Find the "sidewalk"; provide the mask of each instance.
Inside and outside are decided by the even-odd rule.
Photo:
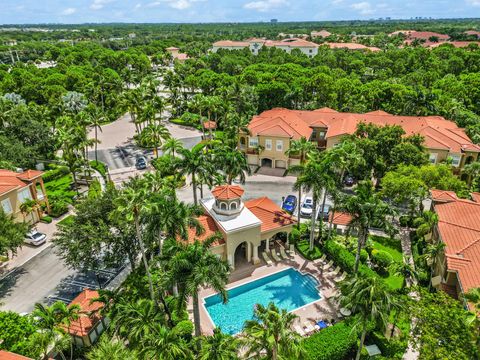
[[[66,217],[72,214],[72,208],[67,213],[63,215],[59,218],[54,220],[49,224],[39,222],[34,226],[38,231],[46,234],[47,236],[46,243],[42,245],[37,247],[25,244],[17,250],[17,254],[11,258],[7,261],[6,266],[0,267],[0,280],[7,276],[8,274],[16,268],[21,266],[31,259],[50,247],[52,244],[52,239],[57,229],[57,223]]]

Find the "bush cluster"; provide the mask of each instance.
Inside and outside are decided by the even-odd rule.
[[[374,249],[371,254],[372,255],[371,259],[374,264],[379,267],[382,271],[386,271],[391,264],[392,264],[393,260],[392,256],[387,252],[382,250],[378,250]]]
[[[69,171],[68,167],[64,166],[52,166],[51,164],[52,169],[45,172],[42,177],[44,182],[48,182],[59,179],[60,178],[69,174]]]

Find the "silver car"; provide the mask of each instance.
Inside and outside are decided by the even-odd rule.
[[[36,230],[32,230],[26,234],[25,243],[35,246],[39,246],[45,243],[47,238],[46,234],[39,232]]]

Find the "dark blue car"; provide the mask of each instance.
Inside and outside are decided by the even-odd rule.
[[[282,209],[290,213],[293,213],[295,210],[297,203],[297,198],[293,195],[288,195],[284,200],[282,204]]]

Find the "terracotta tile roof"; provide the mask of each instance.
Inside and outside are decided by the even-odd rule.
[[[365,46],[365,45],[357,43],[326,43],[323,45],[327,45],[330,49],[338,49],[359,50],[369,50],[375,52],[382,50],[380,48],[374,47]]]
[[[463,32],[467,35],[477,35],[475,36],[480,37],[480,31],[470,30]]]
[[[10,352],[2,350],[0,350],[0,360],[32,360],[32,359],[27,357]]]
[[[243,195],[244,191],[244,189],[238,185],[223,185],[215,187],[211,192],[216,199],[223,200],[228,200],[232,199],[239,198]]]
[[[283,39],[285,40],[278,41],[266,40],[264,43],[265,46],[270,47],[274,47],[278,46],[283,47],[308,47],[315,48],[319,47],[319,45],[315,43],[302,39]]]
[[[169,47],[165,49],[168,51],[172,51],[179,50],[179,48],[175,47]]]
[[[296,224],[296,222],[291,215],[287,213],[283,210],[276,204],[272,200],[267,197],[260,197],[262,198],[253,199],[245,202],[245,206],[262,222],[261,228],[261,232],[267,232],[276,229],[284,227],[290,225]]]
[[[246,47],[250,46],[250,43],[245,41],[236,41],[226,40],[222,40],[214,43],[213,44],[214,47]]]
[[[472,200],[478,203],[480,203],[480,193],[474,192],[473,192],[469,195],[471,195]]]
[[[474,201],[457,198],[452,192],[432,190],[432,197],[434,200],[434,210],[438,214],[439,220],[437,225],[441,240],[446,244],[445,253],[448,270],[457,272],[462,288],[463,292],[468,292],[471,288],[480,287],[480,203]]]
[[[197,235],[195,228],[190,228],[188,232],[188,237],[187,241],[189,244],[194,243],[195,240],[202,242],[219,231],[219,229],[214,220],[210,215],[204,214],[205,215],[200,215],[197,219],[201,225],[204,230],[203,234]],[[211,245],[215,246],[225,244],[225,239],[221,239],[216,241]]]
[[[216,122],[212,121],[204,121],[206,122],[202,122],[204,123],[202,124],[205,129],[216,129],[217,125],[216,126]]]
[[[68,332],[72,335],[80,336],[87,336],[88,334],[101,318],[98,312],[102,307],[103,309],[104,304],[99,302],[95,302],[91,303],[91,300],[99,296],[98,291],[95,290],[85,289],[69,304],[72,305],[78,304],[80,307],[80,314],[78,319],[71,322]]]
[[[18,179],[19,178],[22,180],[30,181],[35,179],[42,175],[43,173],[42,171],[34,170],[28,170],[18,175]]]
[[[480,46],[480,42],[476,41],[454,41],[450,42],[441,42],[428,44],[430,48],[435,48],[445,44],[450,44],[455,47],[458,48],[462,48],[467,47],[471,44],[476,44],[479,46]]]
[[[13,190],[22,188],[28,186],[28,183],[20,179],[20,175],[25,173],[20,174],[9,170],[0,169],[0,195],[9,192]]]
[[[436,37],[440,40],[447,40],[451,37],[449,35],[437,33],[436,32],[424,31],[408,31],[407,33],[403,33],[408,37],[406,38],[412,39],[427,40],[432,37]]]
[[[464,151],[480,152],[480,146],[472,143],[463,129],[457,127],[455,123],[438,116],[401,116],[389,114],[380,110],[370,112],[365,114],[351,113],[341,113],[328,108],[324,108],[312,111],[287,110],[281,107],[265,111],[257,116],[253,117],[248,127],[250,132],[254,136],[258,135],[288,137],[296,140],[302,137],[310,138],[312,131],[312,127],[327,127],[326,138],[350,134],[354,133],[359,122],[372,123],[379,126],[394,125],[401,125],[407,136],[420,133],[424,138],[426,147],[432,149],[444,149],[454,153],[460,153]]]
[[[331,212],[330,211],[329,217],[329,221],[331,221],[333,215],[333,224],[347,226],[350,222],[352,220],[352,216],[350,214],[342,212],[335,212],[334,214]]]
[[[174,56],[174,59],[182,61],[190,58],[189,57],[187,54],[183,53],[179,53]]]
[[[321,30],[319,31],[313,31],[311,32],[311,36],[312,38],[317,37],[327,37],[331,35],[331,33],[329,31],[325,30]]]

